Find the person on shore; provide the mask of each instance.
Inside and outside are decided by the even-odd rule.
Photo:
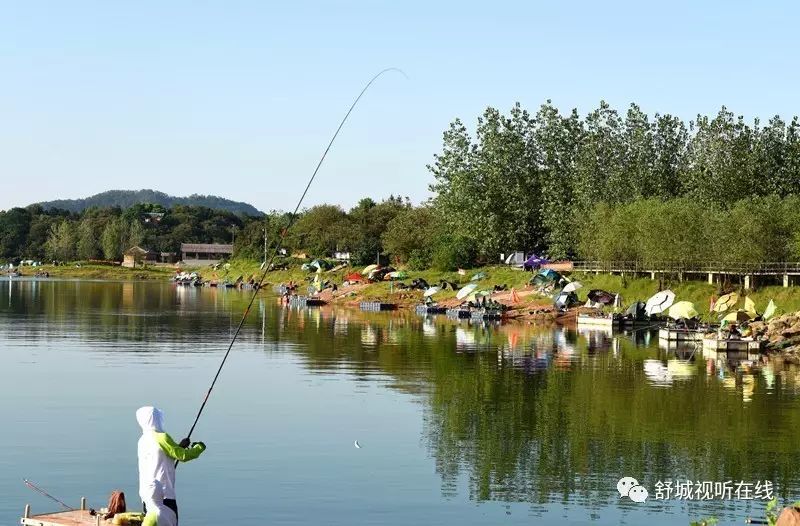
[[[136,419],[143,432],[138,442],[139,492],[147,514],[148,499],[152,499],[152,484],[154,480],[161,484],[163,497],[163,505],[172,510],[175,515],[175,526],[178,520],[178,510],[175,489],[175,461],[187,462],[198,457],[207,447],[201,442],[190,443],[190,438],[183,438],[180,443],[176,443],[170,435],[163,431],[163,411],[151,406],[140,407],[136,412]]]
[[[147,493],[142,496],[147,510],[141,526],[177,526],[178,522],[176,512],[172,509],[164,504],[164,492],[163,485],[157,480],[153,480],[144,488]]]

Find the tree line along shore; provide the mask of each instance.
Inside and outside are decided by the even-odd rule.
[[[518,104],[505,113],[490,106],[470,128],[457,118],[444,132],[442,146],[430,165],[432,198],[418,205],[396,195],[380,200],[365,197],[348,210],[334,204],[321,204],[302,211],[297,218],[279,210],[257,217],[193,206],[136,205],[128,208],[90,208],[77,213],[33,206],[0,212],[0,261],[27,259],[46,261],[119,260],[123,252],[134,245],[161,252],[177,252],[181,243],[233,243],[235,260],[262,260],[265,237],[269,251],[290,222],[294,222],[284,241],[290,253],[303,251],[311,257],[329,257],[335,252],[348,252],[354,266],[383,261],[416,271],[431,270],[446,272],[495,264],[502,252],[535,252],[553,259],[583,259],[632,262],[643,267],[656,262],[679,266],[706,262],[741,265],[800,260],[800,124],[797,117],[747,120],[724,107],[716,114],[686,120],[661,112],[649,115],[634,103],[621,113],[604,102],[583,116],[576,111],[562,112],[548,100],[532,113]]]

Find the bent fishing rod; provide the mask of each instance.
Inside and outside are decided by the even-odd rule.
[[[364,94],[377,79],[386,73],[394,71],[399,73],[408,78],[402,70],[393,67],[382,70],[371,78],[366,84],[355,99],[342,119],[318,162],[293,212],[290,216],[287,226],[283,228],[269,261],[265,261],[259,281],[254,289],[247,306],[232,336],[226,351],[208,389],[188,434],[186,438],[190,438],[203,412],[212,391],[218,379],[258,294],[275,259],[279,253],[287,233],[296,220],[299,210],[325,159],[339,133],[352,112]]]

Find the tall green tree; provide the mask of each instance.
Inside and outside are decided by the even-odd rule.
[[[587,115],[584,125],[586,130],[583,143],[576,160],[575,189],[575,205],[578,211],[589,211],[597,202],[620,203],[629,199],[630,188],[625,176],[624,165],[624,152],[623,123],[617,112],[604,101],[600,102],[600,107]]]
[[[567,116],[562,116],[549,99],[546,104],[542,105],[536,115],[532,141],[535,146],[540,173],[539,180],[540,218],[546,249],[550,256],[556,258],[565,258],[574,254],[576,244],[575,231],[576,212],[574,191],[575,183],[575,164],[583,136],[583,126],[575,109]]]
[[[95,228],[94,222],[90,217],[86,217],[78,223],[76,235],[77,239],[76,246],[76,254],[79,259],[86,260],[97,258],[100,253],[100,245],[98,233]]]
[[[49,257],[55,260],[66,261],[70,261],[74,259],[76,254],[75,241],[75,234],[72,223],[66,220],[62,220],[52,226],[46,245],[46,252]]]
[[[689,143],[684,188],[685,194],[706,203],[726,206],[746,196],[761,192],[763,185],[763,177],[756,176],[756,165],[754,151],[754,130],[744,122],[742,117],[734,118],[733,113],[723,106],[719,113],[712,119],[700,115],[693,124],[694,133]]]
[[[122,257],[122,247],[125,234],[124,221],[121,217],[116,217],[109,220],[106,224],[101,235],[101,244],[104,257],[109,260],[120,260]]]

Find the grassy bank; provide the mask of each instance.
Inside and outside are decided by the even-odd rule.
[[[22,267],[23,276],[32,276],[37,270],[49,272],[51,277],[82,279],[134,280],[169,280],[174,274],[174,267],[152,267],[132,269],[115,266],[80,264],[71,264],[62,266]],[[464,286],[475,273],[485,272],[488,276],[479,282],[479,289],[490,289],[495,285],[506,285],[522,292],[530,289],[528,282],[532,274],[504,266],[488,266],[468,270],[463,277],[455,272],[444,272],[432,270],[420,271],[408,271],[411,278],[421,277],[431,284],[438,284],[441,279]],[[658,281],[643,278],[627,279],[612,275],[576,274],[571,277],[582,282],[585,286],[578,291],[579,300],[584,301],[589,290],[596,288],[621,294],[625,306],[636,300],[645,300],[658,290]],[[421,298],[420,291],[401,291],[389,281],[366,285],[339,297],[338,301],[381,300],[407,304],[418,303]],[[759,311],[763,310],[770,299],[774,299],[780,312],[792,312],[800,310],[800,287],[768,286],[749,292]],[[678,300],[692,301],[700,313],[706,315],[708,311],[710,297],[718,292],[717,287],[701,281],[681,281],[666,281],[662,284],[674,291]],[[260,261],[235,259],[230,262],[230,268],[215,270],[209,267],[195,269],[206,279],[233,280],[242,275],[246,279],[260,274]],[[303,284],[314,277],[313,273],[301,270],[299,263],[293,263],[289,269],[270,272],[267,276],[267,284],[272,285],[292,281]],[[348,267],[337,271],[323,273],[324,277],[340,286],[345,275],[361,268]],[[550,299],[535,295],[523,295],[522,305],[550,305]],[[455,291],[447,290],[436,294],[437,301],[453,300]]]
[[[165,267],[151,267],[131,269],[118,266],[105,265],[77,264],[76,263],[58,266],[46,265],[38,267],[21,267],[22,277],[32,277],[38,272],[47,272],[51,278],[85,279],[118,280],[124,281],[133,280],[166,280],[174,276],[174,269]]]

